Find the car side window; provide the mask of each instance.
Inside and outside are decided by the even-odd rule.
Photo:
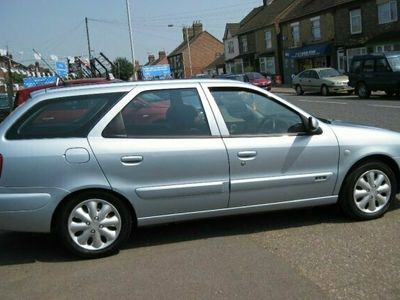
[[[363,72],[374,72],[374,68],[375,60],[373,59],[368,59],[364,61],[363,70]]]
[[[250,135],[271,135],[293,133],[293,134],[305,132],[304,124],[299,114],[285,106],[276,102],[272,99],[264,95],[251,90],[230,88],[211,88],[210,91],[219,108],[229,132],[231,136]]]
[[[390,72],[391,70],[391,69],[388,63],[385,58],[380,58],[376,60],[376,72]]]
[[[355,73],[360,73],[361,69],[361,61],[359,60],[353,60],[351,66],[350,72]]]
[[[319,79],[319,77],[316,71],[310,71],[310,78],[315,79]]]
[[[6,135],[6,139],[33,139],[56,138],[79,137],[86,137],[93,127],[105,114],[125,93],[107,93],[109,94],[86,95],[59,98],[43,101],[34,106],[19,119],[10,129]]]
[[[141,137],[184,136],[210,136],[211,134],[201,101],[200,97],[196,89],[170,89],[146,91],[139,94],[127,105],[118,114],[108,125],[103,132],[103,137],[109,138],[134,137]]]
[[[303,71],[305,72],[301,73],[299,77],[302,78],[310,78],[310,71]]]

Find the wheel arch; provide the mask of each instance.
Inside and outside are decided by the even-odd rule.
[[[372,162],[375,161],[379,162],[384,163],[394,172],[396,180],[397,192],[400,192],[400,169],[395,160],[390,157],[390,156],[382,154],[373,154],[375,155],[370,155],[362,158],[354,163],[347,171],[341,184],[340,189],[340,193],[341,195],[344,183],[348,177],[355,169],[364,164],[368,162]]]
[[[132,218],[134,228],[135,227],[137,227],[137,215],[135,209],[132,204],[127,198],[120,194],[112,190],[101,188],[86,188],[88,189],[83,189],[75,191],[69,194],[63,199],[58,204],[52,216],[51,223],[51,230],[53,233],[56,229],[58,216],[66,202],[78,195],[85,192],[98,192],[107,194],[112,195],[120,199],[127,207]]]

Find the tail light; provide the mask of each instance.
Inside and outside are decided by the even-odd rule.
[[[0,155],[0,176],[1,178],[3,163],[3,157],[1,153]]]

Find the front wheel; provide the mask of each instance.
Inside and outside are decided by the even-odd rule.
[[[368,220],[378,218],[384,215],[391,203],[395,197],[397,189],[395,176],[392,170],[386,164],[379,162],[368,162],[356,168],[348,175],[343,184],[339,199],[339,203],[344,212],[351,217],[360,220]]]
[[[326,85],[322,85],[321,90],[321,95],[324,96],[328,96],[330,92],[329,93],[329,89]]]
[[[132,219],[129,210],[123,202],[112,194],[101,192],[85,192],[66,202],[59,215],[58,233],[61,240],[68,250],[77,255],[86,258],[95,258],[107,256],[118,250],[118,248],[123,241],[127,239],[131,231],[132,223]]]
[[[304,94],[304,92],[301,86],[302,85],[297,85],[296,88],[296,94],[299,96]]]
[[[366,85],[367,84],[360,82],[357,86],[357,93],[360,99],[368,99],[370,97],[371,93],[371,92]]]

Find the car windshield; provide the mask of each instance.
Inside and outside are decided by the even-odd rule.
[[[392,57],[388,57],[388,59],[390,66],[391,66],[393,71],[398,72],[400,71],[400,56],[394,56]]]
[[[340,76],[340,73],[336,70],[332,68],[330,69],[324,69],[319,71],[319,74],[321,78],[333,77]]]

